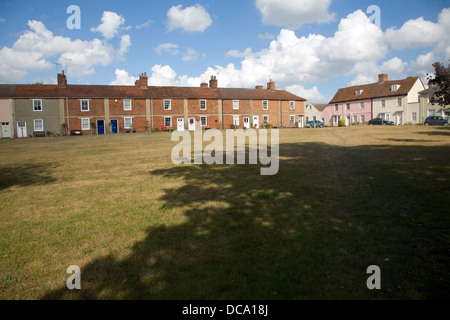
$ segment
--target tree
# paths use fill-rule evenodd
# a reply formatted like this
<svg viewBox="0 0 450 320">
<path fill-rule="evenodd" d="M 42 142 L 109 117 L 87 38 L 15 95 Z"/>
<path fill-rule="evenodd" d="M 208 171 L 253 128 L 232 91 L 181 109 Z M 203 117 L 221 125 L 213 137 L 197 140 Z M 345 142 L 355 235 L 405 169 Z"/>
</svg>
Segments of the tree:
<svg viewBox="0 0 450 320">
<path fill-rule="evenodd" d="M 430 104 L 437 104 L 444 107 L 447 105 L 450 105 L 450 65 L 446 68 L 441 62 L 437 62 L 432 65 L 435 69 L 435 76 L 427 74 L 428 84 L 430 87 L 434 87 L 437 89 L 433 95 L 430 100 Z"/>
</svg>

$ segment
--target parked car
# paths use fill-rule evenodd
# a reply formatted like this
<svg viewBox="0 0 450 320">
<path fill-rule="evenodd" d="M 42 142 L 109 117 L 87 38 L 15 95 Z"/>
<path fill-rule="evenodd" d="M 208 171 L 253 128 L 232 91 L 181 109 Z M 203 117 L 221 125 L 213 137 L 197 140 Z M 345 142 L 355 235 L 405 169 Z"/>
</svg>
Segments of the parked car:
<svg viewBox="0 0 450 320">
<path fill-rule="evenodd" d="M 430 116 L 432 117 L 427 117 L 425 120 L 424 125 L 449 125 L 448 121 L 444 118 L 440 116 Z"/>
<path fill-rule="evenodd" d="M 310 128 L 319 127 L 321 128 L 324 127 L 324 122 L 317 120 L 313 120 L 311 121 L 307 121 L 306 124 L 306 128 Z"/>
<path fill-rule="evenodd" d="M 383 118 L 373 118 L 375 119 L 371 119 L 368 123 L 370 125 L 394 125 L 394 122 L 382 119 Z"/>
</svg>

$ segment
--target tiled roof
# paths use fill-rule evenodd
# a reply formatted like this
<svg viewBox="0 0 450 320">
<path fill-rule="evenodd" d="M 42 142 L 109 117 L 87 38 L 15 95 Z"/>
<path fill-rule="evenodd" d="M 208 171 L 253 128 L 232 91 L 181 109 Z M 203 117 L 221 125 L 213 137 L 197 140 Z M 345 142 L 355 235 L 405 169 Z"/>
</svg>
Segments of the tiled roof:
<svg viewBox="0 0 450 320">
<path fill-rule="evenodd" d="M 419 78 L 420 77 L 412 77 L 402 80 L 394 80 L 374 83 L 372 84 L 355 86 L 339 89 L 332 100 L 331 99 L 330 104 L 337 103 L 377 98 L 395 96 L 400 96 L 407 95 L 414 85 Z M 391 85 L 400 85 L 399 89 L 396 91 L 391 91 Z M 361 95 L 356 95 L 355 91 L 361 90 Z"/>
<path fill-rule="evenodd" d="M 0 85 L 0 98 L 10 98 L 14 95 L 15 89 L 15 85 L 11 85 L 4 84 Z"/>
<path fill-rule="evenodd" d="M 244 99 L 267 100 L 287 100 L 306 101 L 305 99 L 297 96 L 284 90 L 246 89 L 218 88 L 184 87 L 165 87 L 149 86 L 147 90 L 136 86 L 118 86 L 96 85 L 69 85 L 64 88 L 59 88 L 55 85 L 0 85 L 0 96 L 22 98 L 108 98 L 136 98 L 149 99 L 153 98 L 158 99 L 184 99 Z"/>
</svg>

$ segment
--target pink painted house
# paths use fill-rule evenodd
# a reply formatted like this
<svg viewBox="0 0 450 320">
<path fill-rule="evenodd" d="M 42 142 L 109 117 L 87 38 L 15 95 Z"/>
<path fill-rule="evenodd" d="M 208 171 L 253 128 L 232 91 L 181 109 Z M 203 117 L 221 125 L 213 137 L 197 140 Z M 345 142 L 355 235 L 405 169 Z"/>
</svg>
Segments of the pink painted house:
<svg viewBox="0 0 450 320">
<path fill-rule="evenodd" d="M 333 99 L 330 103 L 324 110 L 322 113 L 322 117 L 324 120 L 324 124 L 328 126 L 339 126 L 339 119 L 346 119 L 346 126 L 352 125 L 356 123 L 363 123 L 367 122 L 371 119 L 372 107 L 372 99 L 362 99 L 358 100 L 343 102 L 333 102 Z"/>
</svg>

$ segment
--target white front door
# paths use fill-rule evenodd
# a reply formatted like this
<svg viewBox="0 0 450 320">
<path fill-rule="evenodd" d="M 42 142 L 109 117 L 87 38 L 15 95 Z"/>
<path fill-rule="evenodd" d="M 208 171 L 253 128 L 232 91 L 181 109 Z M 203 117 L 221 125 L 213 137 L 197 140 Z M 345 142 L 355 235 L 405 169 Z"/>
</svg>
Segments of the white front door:
<svg viewBox="0 0 450 320">
<path fill-rule="evenodd" d="M 189 118 L 188 121 L 188 130 L 190 131 L 194 131 L 195 129 L 195 118 Z"/>
<path fill-rule="evenodd" d="M 397 113 L 397 125 L 402 125 L 403 123 L 403 113 L 399 113 L 398 115 Z"/>
<path fill-rule="evenodd" d="M 26 122 L 17 122 L 17 137 L 20 138 L 25 138 L 27 137 L 27 133 Z"/>
<path fill-rule="evenodd" d="M 259 116 L 253 116 L 253 128 L 254 128 L 258 129 L 259 127 Z"/>
<path fill-rule="evenodd" d="M 299 128 L 303 128 L 303 118 L 305 118 L 301 115 L 299 115 L 298 122 L 298 126 Z"/>
<path fill-rule="evenodd" d="M 2 134 L 1 137 L 4 138 L 10 138 L 11 136 L 10 124 L 6 122 L 2 122 L 1 125 L 2 128 L 1 129 Z"/>
<path fill-rule="evenodd" d="M 177 130 L 180 131 L 184 131 L 184 119 L 182 118 L 178 118 L 177 121 Z"/>
<path fill-rule="evenodd" d="M 245 129 L 249 129 L 250 128 L 250 124 L 249 119 L 251 118 L 247 117 L 244 117 L 243 119 L 244 123 L 244 127 Z"/>
</svg>

